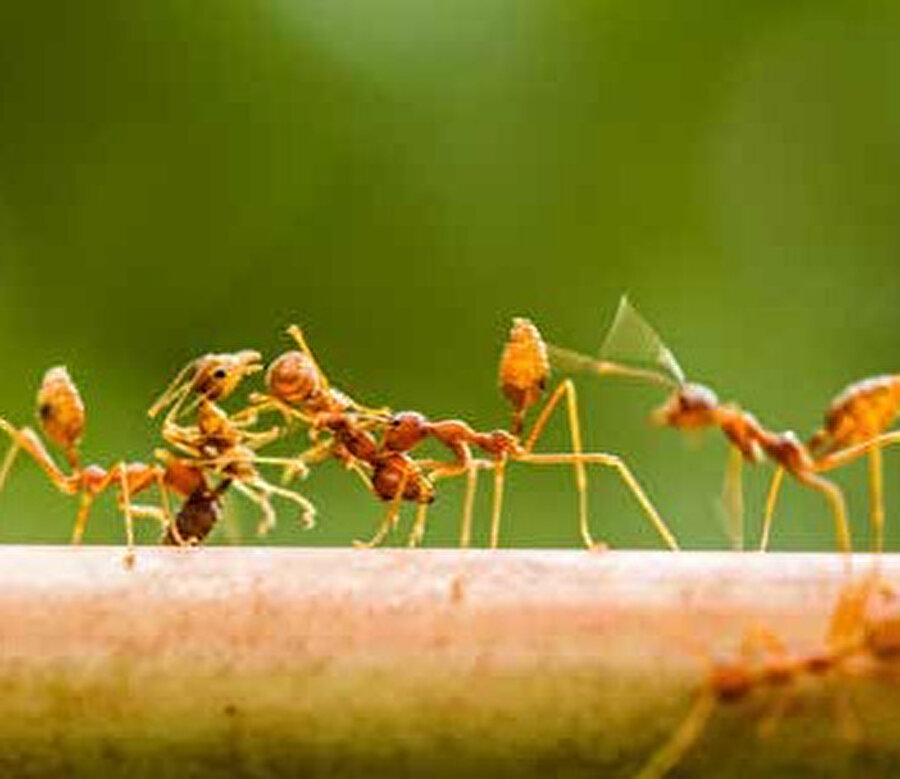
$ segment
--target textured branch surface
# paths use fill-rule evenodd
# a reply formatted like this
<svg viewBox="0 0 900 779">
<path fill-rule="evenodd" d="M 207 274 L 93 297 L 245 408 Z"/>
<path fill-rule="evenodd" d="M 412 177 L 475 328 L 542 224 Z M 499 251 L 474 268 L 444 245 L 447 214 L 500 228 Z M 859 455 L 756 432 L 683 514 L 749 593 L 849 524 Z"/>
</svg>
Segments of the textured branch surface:
<svg viewBox="0 0 900 779">
<path fill-rule="evenodd" d="M 835 556 L 726 554 L 259 549 L 139 549 L 136 569 L 125 570 L 119 548 L 0 548 L 0 707 L 3 741 L 0 764 L 2 776 L 462 776 L 630 776 L 680 722 L 705 674 L 707 657 L 735 651 L 746 628 L 764 623 L 799 651 L 817 646 L 845 573 L 845 562 Z M 894 775 L 900 754 L 900 707 L 895 683 L 839 677 L 775 700 L 759 697 L 718 712 L 680 768 L 682 775 Z M 887 578 L 900 585 L 899 561 L 886 557 L 882 563 Z M 857 557 L 854 569 L 863 573 L 872 562 Z"/>
</svg>

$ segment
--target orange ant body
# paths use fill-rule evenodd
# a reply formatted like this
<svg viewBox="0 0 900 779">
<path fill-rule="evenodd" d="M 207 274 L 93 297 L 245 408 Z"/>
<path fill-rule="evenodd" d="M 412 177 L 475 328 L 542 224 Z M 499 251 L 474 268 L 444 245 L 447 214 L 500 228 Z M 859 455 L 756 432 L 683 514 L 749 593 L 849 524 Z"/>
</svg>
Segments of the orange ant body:
<svg viewBox="0 0 900 779">
<path fill-rule="evenodd" d="M 743 501 L 741 491 L 741 472 L 744 460 L 754 464 L 767 458 L 803 484 L 823 493 L 832 510 L 839 546 L 849 552 L 851 544 L 843 494 L 837 486 L 818 475 L 814 460 L 808 449 L 789 431 L 778 433 L 767 430 L 753 415 L 734 404 L 723 404 L 708 386 L 687 382 L 675 357 L 655 331 L 623 297 L 601 352 L 618 356 L 624 359 L 644 359 L 663 369 L 633 369 L 631 375 L 668 388 L 671 392 L 669 398 L 650 415 L 653 423 L 685 431 L 719 428 L 732 446 L 732 454 L 726 474 L 726 498 L 731 512 L 742 524 Z M 589 371 L 603 375 L 612 374 L 616 363 L 553 347 L 552 354 L 556 361 L 572 370 Z"/>
<path fill-rule="evenodd" d="M 266 533 L 276 524 L 276 515 L 271 503 L 271 496 L 276 495 L 296 503 L 302 509 L 302 520 L 306 527 L 314 526 L 315 508 L 306 498 L 288 489 L 271 484 L 262 477 L 256 466 L 261 463 L 294 467 L 298 465 L 296 460 L 259 456 L 255 450 L 281 437 L 279 428 L 256 432 L 245 429 L 257 421 L 257 413 L 252 408 L 231 417 L 214 402 L 227 398 L 237 387 L 244 377 L 261 370 L 261 357 L 258 352 L 247 350 L 231 354 L 217 355 L 209 354 L 190 362 L 148 412 L 153 416 L 167 406 L 172 406 L 163 423 L 162 434 L 165 440 L 185 455 L 187 460 L 204 472 L 215 473 L 232 483 L 235 489 L 257 505 L 263 514 L 257 532 Z M 197 395 L 191 407 L 196 409 L 196 424 L 185 426 L 178 422 L 185 400 L 192 394 Z"/>
<path fill-rule="evenodd" d="M 321 431 L 330 432 L 330 439 L 316 444 L 296 459 L 303 463 L 315 463 L 333 457 L 355 472 L 378 497 L 389 504 L 382 527 L 389 528 L 395 523 L 403 500 L 415 502 L 421 507 L 431 503 L 435 496 L 433 485 L 415 461 L 403 452 L 383 451 L 369 428 L 382 424 L 385 410 L 371 411 L 360 406 L 342 392 L 331 386 L 315 360 L 299 327 L 291 326 L 287 331 L 300 348 L 283 353 L 270 364 L 266 374 L 267 394 L 252 397 L 256 411 L 277 410 L 288 420 L 296 419 L 309 425 L 314 437 Z"/>
<path fill-rule="evenodd" d="M 895 436 L 883 434 L 893 423 L 900 411 L 900 375 L 887 375 L 862 380 L 847 387 L 832 401 L 826 412 L 823 427 L 811 437 L 808 447 L 814 458 L 814 468 L 818 471 L 829 471 L 850 462 L 866 452 L 869 456 L 870 524 L 873 533 L 872 546 L 877 551 L 882 551 L 884 539 L 884 512 L 882 447 L 899 439 Z M 783 480 L 783 471 L 779 469 L 774 475 L 767 500 L 761 549 L 766 548 L 778 494 Z"/>
<path fill-rule="evenodd" d="M 850 662 L 861 661 L 878 670 L 900 658 L 900 612 L 893 601 L 893 593 L 875 573 L 843 586 L 831 616 L 824 646 L 804 654 L 791 654 L 777 636 L 762 628 L 746 633 L 739 658 L 712 663 L 702 688 L 689 712 L 668 742 L 659 749 L 637 775 L 638 779 L 660 779 L 676 765 L 698 739 L 716 707 L 741 702 L 754 693 L 785 689 L 797 685 L 805 679 L 821 679 L 832 673 L 849 671 Z M 765 724 L 772 725 L 782 710 L 775 708 Z M 875 594 L 882 597 L 873 605 Z"/>
<path fill-rule="evenodd" d="M 227 478 L 222 480 L 213 488 L 204 480 L 188 495 L 175 517 L 173 527 L 168 528 L 162 540 L 164 545 L 195 545 L 203 542 L 221 518 L 222 512 L 221 498 L 232 482 Z"/>
<path fill-rule="evenodd" d="M 0 417 L 0 428 L 8 434 L 13 442 L 0 473 L 0 488 L 5 481 L 17 454 L 21 449 L 31 456 L 57 488 L 66 495 L 79 496 L 79 506 L 71 542 L 77 544 L 81 542 L 94 499 L 112 487 L 118 490 L 118 505 L 125 518 L 127 542 L 126 563 L 130 565 L 134 559 L 134 541 L 133 518 L 137 516 L 151 517 L 160 521 L 167 530 L 172 528 L 168 497 L 169 489 L 187 497 L 197 486 L 201 477 L 199 471 L 178 458 L 172 458 L 164 465 L 120 462 L 108 469 L 95 465 L 81 466 L 79 448 L 85 424 L 86 412 L 78 390 L 66 369 L 58 365 L 45 373 L 37 395 L 38 417 L 45 435 L 53 443 L 62 448 L 71 472 L 67 474 L 59 468 L 35 431 L 27 427 L 18 429 Z M 132 504 L 132 497 L 153 486 L 159 487 L 163 508 Z"/>
<path fill-rule="evenodd" d="M 536 326 L 525 318 L 516 318 L 501 356 L 499 368 L 499 387 L 512 406 L 513 415 L 510 430 L 477 431 L 461 420 L 430 421 L 418 412 L 402 412 L 392 416 L 382 440 L 382 448 L 395 452 L 409 452 L 429 436 L 448 448 L 454 457 L 453 462 L 440 464 L 428 475 L 433 479 L 467 475 L 461 537 L 461 546 L 467 546 L 470 538 L 476 474 L 479 468 L 494 468 L 494 496 L 490 535 L 490 548 L 498 546 L 506 464 L 510 461 L 538 465 L 573 465 L 579 499 L 579 527 L 582 538 L 588 548 L 598 548 L 589 531 L 586 465 L 597 465 L 614 469 L 632 493 L 656 530 L 671 549 L 678 549 L 677 542 L 622 459 L 612 454 L 583 452 L 575 387 L 571 380 L 563 380 L 551 394 L 527 436 L 521 438 L 526 412 L 540 401 L 548 383 L 550 368 L 546 346 Z M 551 415 L 564 396 L 567 402 L 568 419 L 573 451 L 569 453 L 534 454 L 533 450 Z M 417 544 L 423 536 L 425 523 L 424 506 L 417 517 L 410 539 L 411 545 Z M 488 456 L 488 460 L 476 460 L 472 454 L 473 447 Z"/>
</svg>

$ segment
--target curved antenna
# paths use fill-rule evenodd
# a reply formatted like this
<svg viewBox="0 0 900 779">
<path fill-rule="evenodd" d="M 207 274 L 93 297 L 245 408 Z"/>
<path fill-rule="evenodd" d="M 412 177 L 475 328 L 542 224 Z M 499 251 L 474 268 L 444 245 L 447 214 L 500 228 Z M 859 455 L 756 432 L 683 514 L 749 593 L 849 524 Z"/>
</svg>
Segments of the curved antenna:
<svg viewBox="0 0 900 779">
<path fill-rule="evenodd" d="M 640 367 L 633 367 L 607 360 L 600 359 L 548 343 L 546 345 L 551 364 L 557 369 L 567 373 L 590 373 L 602 376 L 613 376 L 631 378 L 661 386 L 670 390 L 679 388 L 680 383 L 671 377 L 657 370 Z"/>
<path fill-rule="evenodd" d="M 602 343 L 599 354 L 602 359 L 626 363 L 651 365 L 660 368 L 679 385 L 686 383 L 685 374 L 674 355 L 655 330 L 630 303 L 624 294 L 621 299 L 612 323 Z"/>
<path fill-rule="evenodd" d="M 195 370 L 198 362 L 196 359 L 186 364 L 179 372 L 160 397 L 156 400 L 148 411 L 148 416 L 151 418 L 155 417 L 161 410 L 174 402 L 181 403 L 189 389 L 190 383 L 188 376 L 191 371 Z"/>
</svg>

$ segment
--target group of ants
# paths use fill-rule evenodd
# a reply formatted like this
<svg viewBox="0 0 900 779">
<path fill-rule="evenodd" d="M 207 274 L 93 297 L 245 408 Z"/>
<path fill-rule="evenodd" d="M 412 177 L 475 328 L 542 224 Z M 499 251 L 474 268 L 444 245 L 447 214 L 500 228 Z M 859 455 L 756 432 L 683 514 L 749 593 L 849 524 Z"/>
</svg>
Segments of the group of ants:
<svg viewBox="0 0 900 779">
<path fill-rule="evenodd" d="M 431 420 L 419 412 L 365 407 L 331 384 L 297 326 L 287 328 L 295 346 L 264 367 L 260 353 L 252 350 L 204 355 L 188 363 L 149 410 L 151 418 L 165 412 L 161 433 L 168 447 L 155 450 L 155 463 L 120 462 L 108 468 L 82 464 L 79 449 L 85 423 L 85 406 L 66 368 L 59 366 L 46 371 L 37 395 L 38 418 L 45 437 L 62 450 L 70 471 L 60 469 L 35 430 L 0 421 L 13 443 L 0 467 L 1 490 L 19 451 L 31 456 L 60 491 L 79 500 L 72 542 L 81 542 L 93 501 L 106 490 L 114 490 L 126 524 L 126 567 L 134 564 L 134 518 L 159 520 L 165 545 L 200 545 L 221 518 L 223 495 L 232 488 L 254 503 L 262 515 L 257 529 L 264 534 L 276 524 L 275 497 L 297 505 L 303 525 L 313 527 L 315 506 L 291 485 L 318 464 L 335 458 L 385 504 L 384 516 L 372 539 L 355 545 L 375 547 L 396 527 L 404 501 L 417 506 L 408 544 L 416 547 L 424 537 L 428 510 L 440 480 L 465 479 L 460 546 L 470 544 L 478 472 L 492 471 L 494 484 L 489 546 L 498 546 L 506 469 L 510 463 L 572 467 L 577 490 L 580 535 L 588 549 L 602 549 L 589 530 L 587 466 L 614 469 L 668 548 L 678 550 L 677 541 L 621 456 L 583 450 L 575 385 L 570 377 L 561 381 L 543 402 L 552 365 L 563 372 L 625 377 L 663 387 L 669 396 L 650 416 L 656 424 L 686 431 L 718 428 L 731 444 L 724 504 L 733 514 L 743 512 L 741 479 L 743 463 L 773 462 L 775 471 L 767 499 L 760 549 L 766 550 L 776 503 L 785 474 L 824 495 L 833 518 L 838 547 L 848 553 L 852 542 L 841 488 L 822 475 L 866 455 L 869 460 L 871 546 L 880 553 L 884 537 L 882 449 L 900 439 L 890 428 L 900 409 L 900 374 L 870 378 L 849 385 L 828 407 L 823 426 L 805 444 L 792 432 L 772 432 L 735 403 L 722 403 L 708 386 L 688 381 L 674 356 L 649 323 L 623 298 L 597 357 L 547 344 L 531 320 L 515 318 L 499 362 L 499 387 L 513 409 L 510 427 L 482 432 L 459 419 Z M 877 570 L 842 587 L 821 649 L 795 655 L 769 630 L 748 632 L 738 658 L 712 664 L 702 691 L 684 722 L 640 772 L 641 779 L 655 779 L 667 773 L 697 739 L 716 704 L 742 700 L 756 690 L 773 689 L 858 666 L 884 670 L 900 655 L 900 608 Z M 572 450 L 556 453 L 534 452 L 552 414 L 565 403 Z M 265 392 L 250 392 L 242 408 L 229 411 L 222 405 L 250 375 L 265 371 Z M 262 456 L 263 448 L 298 434 L 306 432 L 302 451 L 292 456 Z M 448 451 L 446 459 L 417 458 L 417 448 L 430 439 Z M 156 486 L 159 504 L 135 503 L 134 498 Z M 282 471 L 277 484 L 263 474 L 269 468 Z M 525 423 L 533 407 L 539 408 L 527 432 Z M 172 495 L 183 501 L 173 514 Z"/>
</svg>

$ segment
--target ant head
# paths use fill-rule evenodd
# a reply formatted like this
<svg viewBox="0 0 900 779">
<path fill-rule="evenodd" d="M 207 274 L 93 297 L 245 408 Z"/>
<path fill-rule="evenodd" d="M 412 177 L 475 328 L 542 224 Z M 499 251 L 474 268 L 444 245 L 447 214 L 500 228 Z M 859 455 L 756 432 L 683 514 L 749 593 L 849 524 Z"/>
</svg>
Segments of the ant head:
<svg viewBox="0 0 900 779">
<path fill-rule="evenodd" d="M 546 345 L 538 329 L 529 319 L 515 317 L 508 339 L 501 356 L 499 368 L 499 384 L 502 391 L 512 405 L 516 416 L 515 426 L 519 428 L 516 433 L 521 431 L 521 419 L 527 409 L 538 401 L 546 387 L 550 372 L 550 367 Z"/>
<path fill-rule="evenodd" d="M 301 405 L 323 389 L 323 382 L 317 366 L 314 361 L 307 353 L 295 350 L 282 354 L 271 363 L 266 374 L 266 384 L 272 396 L 290 405 Z"/>
<path fill-rule="evenodd" d="M 191 387 L 192 391 L 210 400 L 223 399 L 230 395 L 245 377 L 261 370 L 261 354 L 252 350 L 244 350 L 233 354 L 212 354 L 203 356 L 197 361 Z"/>
<path fill-rule="evenodd" d="M 38 415 L 42 429 L 48 438 L 56 444 L 71 451 L 80 443 L 85 423 L 85 409 L 78 390 L 65 367 L 58 366 L 50 369 L 45 373 L 36 397 Z"/>
<path fill-rule="evenodd" d="M 696 429 L 716 424 L 716 415 L 719 408 L 719 402 L 715 393 L 709 388 L 704 385 L 696 384 L 686 384 L 679 388 L 660 406 L 651 413 L 651 421 L 655 424 L 662 426 L 669 426 L 681 429 Z"/>
<path fill-rule="evenodd" d="M 429 435 L 430 429 L 429 423 L 425 416 L 417 412 L 407 411 L 397 413 L 391 416 L 383 438 L 383 446 L 387 449 L 394 451 L 409 451 Z"/>
<path fill-rule="evenodd" d="M 228 354 L 207 354 L 187 364 L 179 373 L 153 405 L 148 412 L 149 416 L 153 417 L 166 406 L 172 406 L 169 418 L 176 419 L 188 394 L 195 393 L 198 397 L 213 400 L 223 399 L 232 393 L 244 377 L 261 370 L 261 354 L 252 350 L 244 350 L 239 352 Z"/>
</svg>

